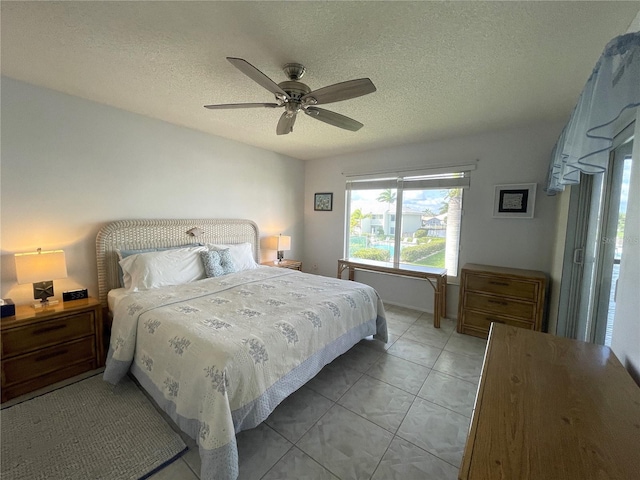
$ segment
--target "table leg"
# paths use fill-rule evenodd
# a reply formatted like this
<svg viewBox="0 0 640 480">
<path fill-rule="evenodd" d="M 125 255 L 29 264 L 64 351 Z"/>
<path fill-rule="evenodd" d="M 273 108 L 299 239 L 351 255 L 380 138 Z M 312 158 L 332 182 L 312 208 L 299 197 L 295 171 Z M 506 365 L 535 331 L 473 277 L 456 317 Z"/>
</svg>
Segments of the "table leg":
<svg viewBox="0 0 640 480">
<path fill-rule="evenodd" d="M 440 282 L 438 278 L 436 287 L 434 290 L 434 328 L 440 328 L 441 306 L 441 294 Z"/>
</svg>

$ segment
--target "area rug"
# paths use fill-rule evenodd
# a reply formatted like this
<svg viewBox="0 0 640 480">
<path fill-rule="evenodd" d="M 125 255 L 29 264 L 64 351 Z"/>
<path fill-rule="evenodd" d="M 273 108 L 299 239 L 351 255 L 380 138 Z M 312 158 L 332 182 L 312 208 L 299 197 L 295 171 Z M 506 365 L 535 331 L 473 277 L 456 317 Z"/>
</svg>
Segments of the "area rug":
<svg viewBox="0 0 640 480">
<path fill-rule="evenodd" d="M 146 478 L 178 458 L 187 448 L 181 438 L 165 421 L 135 383 L 128 377 L 115 387 L 102 380 L 100 374 L 4 409 L 0 414 L 1 452 L 1 479 L 6 480 L 62 479 L 67 480 L 113 480 Z"/>
</svg>

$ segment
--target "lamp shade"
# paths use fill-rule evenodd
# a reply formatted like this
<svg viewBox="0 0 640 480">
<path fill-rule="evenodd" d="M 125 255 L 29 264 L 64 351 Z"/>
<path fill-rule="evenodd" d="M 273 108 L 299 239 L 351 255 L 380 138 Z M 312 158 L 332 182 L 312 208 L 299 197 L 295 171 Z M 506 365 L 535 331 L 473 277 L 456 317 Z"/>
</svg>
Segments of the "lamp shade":
<svg viewBox="0 0 640 480">
<path fill-rule="evenodd" d="M 24 284 L 35 283 L 57 279 L 66 278 L 67 274 L 66 264 L 64 251 L 59 250 L 53 251 L 41 251 L 29 253 L 17 254 L 15 256 L 16 271 L 18 284 Z"/>
<path fill-rule="evenodd" d="M 287 251 L 291 249 L 291 236 L 286 236 L 280 235 L 274 238 L 278 239 L 276 241 L 276 246 L 277 246 L 276 250 L 281 251 Z"/>
</svg>

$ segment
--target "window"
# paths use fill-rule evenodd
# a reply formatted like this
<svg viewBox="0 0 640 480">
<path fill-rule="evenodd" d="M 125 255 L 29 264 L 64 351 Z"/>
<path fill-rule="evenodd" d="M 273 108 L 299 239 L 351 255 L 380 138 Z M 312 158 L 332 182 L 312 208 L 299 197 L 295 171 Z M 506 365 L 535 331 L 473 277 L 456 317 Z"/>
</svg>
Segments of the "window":
<svg viewBox="0 0 640 480">
<path fill-rule="evenodd" d="M 355 180 L 347 182 L 347 201 L 348 229 L 345 249 L 348 257 L 440 268 L 446 268 L 449 276 L 457 276 L 463 187 L 469 186 L 469 178 L 463 172 L 415 177 L 400 177 L 391 179 Z"/>
</svg>

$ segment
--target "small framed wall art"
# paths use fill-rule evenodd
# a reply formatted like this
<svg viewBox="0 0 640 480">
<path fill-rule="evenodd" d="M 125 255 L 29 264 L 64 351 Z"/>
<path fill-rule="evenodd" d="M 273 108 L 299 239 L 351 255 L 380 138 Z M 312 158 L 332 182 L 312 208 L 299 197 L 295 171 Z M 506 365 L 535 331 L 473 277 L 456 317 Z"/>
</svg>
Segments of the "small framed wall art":
<svg viewBox="0 0 640 480">
<path fill-rule="evenodd" d="M 315 193 L 314 200 L 314 211 L 332 211 L 333 193 Z"/>
<path fill-rule="evenodd" d="M 496 185 L 495 189 L 494 209 L 493 218 L 523 218 L 530 219 L 534 217 L 534 211 L 536 187 L 535 183 L 529 184 Z"/>
</svg>

